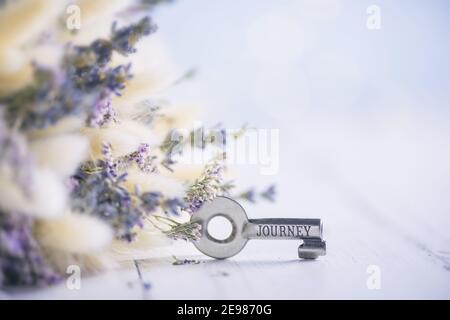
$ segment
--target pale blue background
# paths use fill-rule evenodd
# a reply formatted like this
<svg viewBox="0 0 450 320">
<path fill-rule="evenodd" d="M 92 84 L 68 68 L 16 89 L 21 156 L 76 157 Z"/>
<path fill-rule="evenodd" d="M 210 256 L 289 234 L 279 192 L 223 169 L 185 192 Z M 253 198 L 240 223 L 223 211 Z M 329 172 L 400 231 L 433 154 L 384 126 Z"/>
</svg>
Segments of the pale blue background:
<svg viewBox="0 0 450 320">
<path fill-rule="evenodd" d="M 231 129 L 247 123 L 260 128 L 280 128 L 281 135 L 280 171 L 276 177 L 258 177 L 258 168 L 246 170 L 252 180 L 261 178 L 261 183 L 279 182 L 281 204 L 292 205 L 295 189 L 301 181 L 301 174 L 315 169 L 304 162 L 311 158 L 316 168 L 318 161 L 360 188 L 366 185 L 368 194 L 376 187 L 396 194 L 412 209 L 438 216 L 449 223 L 450 195 L 450 45 L 448 38 L 450 23 L 450 5 L 448 1 L 344 1 L 319 0 L 299 1 L 216 1 L 186 0 L 162 6 L 154 13 L 159 27 L 158 35 L 168 47 L 168 51 L 181 70 L 195 68 L 198 72 L 196 78 L 174 88 L 171 93 L 172 100 L 197 102 L 208 107 L 206 118 L 212 124 L 220 120 Z M 367 30 L 367 6 L 377 4 L 381 10 L 381 30 Z M 244 177 L 241 185 L 252 184 Z"/>
<path fill-rule="evenodd" d="M 250 216 L 318 216 L 324 219 L 329 248 L 328 262 L 341 261 L 345 269 L 331 268 L 333 275 L 339 270 L 340 285 L 326 286 L 320 297 L 352 297 L 355 292 L 341 291 L 352 283 L 364 284 L 367 264 L 378 264 L 392 279 L 379 294 L 368 293 L 368 297 L 450 297 L 450 89 L 450 45 L 448 33 L 450 29 L 450 3 L 444 0 L 422 1 L 401 0 L 379 1 L 313 1 L 217 1 L 186 0 L 162 6 L 155 12 L 155 18 L 160 27 L 158 36 L 164 41 L 181 70 L 198 69 L 196 78 L 173 88 L 171 93 L 173 101 L 192 101 L 208 106 L 207 118 L 211 124 L 221 120 L 228 127 L 235 128 L 247 122 L 258 128 L 280 128 L 280 170 L 275 176 L 261 176 L 256 166 L 243 169 L 237 181 L 241 188 L 277 183 L 279 195 L 276 205 L 249 206 Z M 370 30 L 366 27 L 367 7 L 374 4 L 381 8 L 381 30 Z M 351 272 L 346 281 L 345 270 Z M 429 264 L 438 268 L 432 272 Z"/>
</svg>

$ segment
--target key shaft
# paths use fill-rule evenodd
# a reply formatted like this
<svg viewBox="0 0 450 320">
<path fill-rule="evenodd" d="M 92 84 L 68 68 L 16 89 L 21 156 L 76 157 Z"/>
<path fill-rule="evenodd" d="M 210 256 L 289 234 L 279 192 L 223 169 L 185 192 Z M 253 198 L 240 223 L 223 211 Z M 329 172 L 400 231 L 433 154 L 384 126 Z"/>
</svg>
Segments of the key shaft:
<svg viewBox="0 0 450 320">
<path fill-rule="evenodd" d="M 282 240 L 293 239 L 322 239 L 322 224 L 320 219 L 285 218 L 268 218 L 266 219 L 249 219 L 248 223 L 244 226 L 243 233 L 243 237 L 249 239 L 278 239 Z"/>
</svg>

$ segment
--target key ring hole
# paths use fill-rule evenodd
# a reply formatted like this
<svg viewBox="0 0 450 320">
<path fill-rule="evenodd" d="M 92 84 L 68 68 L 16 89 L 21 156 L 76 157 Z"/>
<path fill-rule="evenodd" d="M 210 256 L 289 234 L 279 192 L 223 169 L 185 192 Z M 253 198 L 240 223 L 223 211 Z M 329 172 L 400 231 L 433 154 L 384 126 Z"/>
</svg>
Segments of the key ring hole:
<svg viewBox="0 0 450 320">
<path fill-rule="evenodd" d="M 234 222 L 230 218 L 223 214 L 220 213 L 213 216 L 208 220 L 206 230 L 206 236 L 211 240 L 218 243 L 228 243 L 232 241 L 235 237 L 237 228 Z"/>
</svg>

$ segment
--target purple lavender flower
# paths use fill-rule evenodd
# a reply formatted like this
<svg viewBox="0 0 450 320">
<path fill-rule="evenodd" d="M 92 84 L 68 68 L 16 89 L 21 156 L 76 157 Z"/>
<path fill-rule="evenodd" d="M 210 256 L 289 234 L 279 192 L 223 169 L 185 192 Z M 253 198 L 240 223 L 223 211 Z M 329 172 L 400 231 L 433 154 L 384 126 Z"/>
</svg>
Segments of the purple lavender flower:
<svg viewBox="0 0 450 320">
<path fill-rule="evenodd" d="M 142 283 L 143 285 L 143 289 L 147 291 L 151 289 L 151 283 L 149 282 L 144 282 Z"/>
<path fill-rule="evenodd" d="M 149 150 L 149 145 L 146 143 L 144 143 L 140 145 L 138 149 L 138 153 L 142 156 L 146 155 Z"/>
<path fill-rule="evenodd" d="M 179 213 L 180 209 L 185 208 L 186 206 L 184 202 L 181 199 L 177 198 L 170 198 L 172 199 L 168 199 L 164 202 L 163 207 L 166 213 L 177 216 Z"/>
<path fill-rule="evenodd" d="M 111 40 L 113 48 L 117 51 L 124 55 L 127 55 L 136 51 L 134 47 L 137 41 L 142 37 L 150 34 L 156 31 L 156 25 L 152 24 L 150 17 L 145 17 L 135 24 L 131 25 L 127 27 L 116 30 L 116 23 L 113 24 L 112 29 L 112 35 Z"/>
<path fill-rule="evenodd" d="M 276 192 L 275 185 L 271 185 L 263 192 L 261 194 L 262 197 L 272 202 L 276 201 L 275 200 Z"/>
<path fill-rule="evenodd" d="M 174 256 L 173 257 L 175 261 L 171 264 L 176 266 L 181 265 L 196 264 L 200 264 L 200 262 L 199 260 L 191 259 L 179 259 Z"/>
<path fill-rule="evenodd" d="M 137 151 L 134 157 L 134 159 L 136 162 L 140 167 L 144 165 L 145 159 L 146 156 L 149 150 L 149 145 L 145 143 L 139 146 Z"/>
<path fill-rule="evenodd" d="M 0 288 L 19 285 L 30 286 L 39 286 L 51 284 L 61 279 L 61 276 L 55 272 L 45 260 L 38 245 L 34 239 L 32 231 L 32 223 L 31 219 L 17 213 L 11 213 L 0 212 Z"/>
<path fill-rule="evenodd" d="M 112 153 L 112 147 L 110 143 L 103 143 L 102 148 L 102 154 L 104 157 L 103 161 L 104 163 L 105 169 L 105 173 L 109 176 L 114 178 L 118 176 L 117 164 L 114 160 Z"/>
<path fill-rule="evenodd" d="M 131 163 L 135 161 L 142 163 L 143 158 L 145 164 L 148 157 L 147 153 L 149 149 L 148 144 L 141 144 L 137 151 L 118 159 L 114 159 L 112 155 L 112 146 L 108 143 L 104 143 L 102 149 L 103 159 L 94 162 L 90 161 L 81 166 L 77 172 L 72 178 L 73 189 L 71 194 L 72 206 L 73 210 L 90 214 L 97 216 L 104 220 L 112 226 L 115 232 L 116 237 L 128 241 L 132 241 L 136 235 L 135 227 L 143 227 L 143 216 L 154 211 L 161 205 L 163 196 L 160 192 L 148 192 L 141 194 L 137 188 L 135 195 L 131 193 L 122 185 L 126 180 L 127 174 L 126 170 Z"/>
<path fill-rule="evenodd" d="M 256 193 L 254 189 L 251 189 L 241 194 L 239 197 L 248 201 L 252 203 L 255 203 L 256 201 Z"/>
<path fill-rule="evenodd" d="M 80 167 L 73 178 L 79 181 L 71 194 L 71 199 L 72 209 L 79 212 L 93 215 L 98 217 L 112 226 L 118 239 L 123 239 L 127 241 L 132 241 L 136 234 L 134 228 L 143 226 L 143 219 L 144 211 L 140 206 L 133 203 L 132 199 L 132 195 L 127 189 L 122 186 L 127 174 L 123 173 L 117 177 L 105 172 L 109 168 L 105 167 L 102 171 L 89 171 L 88 168 L 96 165 L 91 164 Z"/>
<path fill-rule="evenodd" d="M 140 197 L 140 198 L 142 202 L 142 206 L 147 213 L 150 213 L 155 211 L 157 207 L 159 207 L 161 203 L 163 195 L 159 192 L 144 192 Z"/>
<path fill-rule="evenodd" d="M 221 144 L 222 146 L 226 146 L 227 140 L 227 136 L 226 129 L 222 129 L 220 130 Z"/>
<path fill-rule="evenodd" d="M 112 106 L 110 98 L 102 98 L 96 103 L 88 119 L 88 125 L 92 127 L 100 127 L 105 125 L 113 121 L 117 121 L 116 118 L 117 114 Z"/>
<path fill-rule="evenodd" d="M 78 186 L 79 188 L 79 179 L 78 181 L 75 177 L 71 176 L 71 178 L 70 176 L 67 182 L 67 185 L 70 192 L 74 191 Z"/>
<path fill-rule="evenodd" d="M 111 59 L 111 58 L 113 51 L 113 47 L 110 41 L 102 39 L 99 39 L 95 41 L 88 47 L 78 47 L 79 52 L 83 52 L 87 54 L 90 54 L 91 50 L 96 54 L 95 59 L 98 65 L 101 66 L 105 66 Z"/>
<path fill-rule="evenodd" d="M 137 151 L 131 153 L 122 157 L 118 160 L 120 164 L 119 166 L 124 169 L 128 168 L 132 163 L 136 163 L 140 170 L 144 171 L 142 172 L 152 173 L 157 171 L 157 167 L 153 163 L 156 158 L 156 156 L 149 155 L 149 144 L 143 143 L 138 147 Z"/>
<path fill-rule="evenodd" d="M 131 69 L 131 63 L 126 65 L 122 65 L 115 68 L 107 71 L 105 84 L 107 88 L 117 96 L 121 96 L 121 92 L 125 87 L 126 81 L 132 78 Z"/>
<path fill-rule="evenodd" d="M 275 185 L 270 185 L 267 189 L 262 192 L 258 194 L 257 193 L 254 189 L 251 189 L 245 192 L 244 192 L 237 196 L 239 198 L 244 199 L 252 203 L 255 203 L 257 195 L 269 201 L 274 202 L 276 194 Z"/>
<path fill-rule="evenodd" d="M 223 180 L 222 173 L 225 167 L 224 162 L 225 154 L 220 154 L 208 165 L 207 165 L 200 177 L 193 183 L 188 190 L 184 199 L 186 203 L 186 211 L 192 214 L 200 208 L 203 204 L 205 202 L 213 200 L 216 196 L 220 194 L 221 190 L 222 180 Z"/>
<path fill-rule="evenodd" d="M 131 78 L 130 64 L 113 67 L 108 66 L 114 50 L 126 56 L 135 51 L 134 46 L 138 40 L 156 30 L 155 26 L 151 23 L 149 18 L 144 18 L 136 24 L 117 30 L 113 29 L 111 40 L 99 39 L 87 46 L 69 46 L 64 56 L 62 68 L 57 71 L 42 68 L 35 65 L 34 81 L 28 86 L 12 94 L 0 99 L 0 103 L 4 104 L 6 112 L 5 116 L 10 126 L 18 126 L 20 130 L 31 130 L 44 128 L 54 124 L 61 119 L 70 115 L 81 115 L 90 122 L 96 124 L 112 117 L 114 113 L 110 105 L 100 106 L 100 110 L 94 110 L 99 108 L 96 102 L 103 99 L 111 94 L 121 95 L 121 91 L 125 88 L 126 81 Z"/>
</svg>

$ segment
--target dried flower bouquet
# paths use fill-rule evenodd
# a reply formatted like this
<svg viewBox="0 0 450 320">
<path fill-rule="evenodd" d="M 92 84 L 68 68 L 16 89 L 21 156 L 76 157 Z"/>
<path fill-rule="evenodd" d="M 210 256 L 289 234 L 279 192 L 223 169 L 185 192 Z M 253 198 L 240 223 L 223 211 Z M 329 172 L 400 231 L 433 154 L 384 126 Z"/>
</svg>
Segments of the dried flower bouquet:
<svg viewBox="0 0 450 320">
<path fill-rule="evenodd" d="M 225 160 L 221 151 L 204 168 L 184 169 L 176 166 L 176 158 L 188 142 L 201 149 L 208 148 L 212 141 L 211 136 L 222 137 L 213 147 L 219 150 L 226 142 L 226 131 L 219 127 L 208 131 L 194 132 L 185 140 L 174 139 L 177 127 L 186 123 L 189 110 L 167 111 L 151 99 L 154 87 L 169 85 L 177 80 L 165 81 L 165 76 L 153 69 L 143 72 L 138 62 L 130 63 L 129 59 L 136 51 L 137 43 L 156 31 L 156 26 L 146 14 L 158 1 L 142 1 L 138 5 L 133 1 L 104 1 L 77 1 L 87 26 L 76 32 L 70 32 L 60 23 L 67 3 L 60 1 L 34 0 L 0 1 L 0 288 L 20 285 L 33 286 L 49 285 L 60 280 L 68 265 L 77 264 L 87 272 L 101 271 L 115 266 L 118 259 L 135 260 L 137 249 L 148 250 L 163 243 L 169 238 L 195 241 L 199 234 L 199 226 L 188 222 L 190 216 L 205 202 L 220 194 L 229 193 L 233 185 L 224 181 Z M 96 35 L 97 28 L 88 27 L 94 20 L 107 21 L 110 27 L 109 37 Z M 153 45 L 146 59 L 161 60 L 157 46 Z M 133 21 L 126 25 L 117 23 L 118 12 Z M 271 187 L 260 195 L 272 201 L 275 190 Z M 256 194 L 250 190 L 239 196 L 253 202 Z"/>
</svg>

